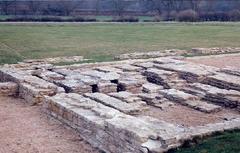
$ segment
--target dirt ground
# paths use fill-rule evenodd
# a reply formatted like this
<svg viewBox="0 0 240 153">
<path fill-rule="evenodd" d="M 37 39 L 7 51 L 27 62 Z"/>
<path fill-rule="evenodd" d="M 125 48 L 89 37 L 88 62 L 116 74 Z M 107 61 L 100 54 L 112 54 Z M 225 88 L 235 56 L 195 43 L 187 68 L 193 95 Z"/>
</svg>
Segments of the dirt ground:
<svg viewBox="0 0 240 153">
<path fill-rule="evenodd" d="M 205 125 L 211 123 L 215 123 L 223 121 L 227 119 L 238 118 L 240 117 L 239 113 L 231 110 L 229 109 L 222 109 L 221 111 L 214 113 L 210 113 L 208 114 L 203 112 L 197 111 L 186 106 L 181 106 L 183 105 L 176 104 L 176 105 L 168 107 L 162 110 L 159 110 L 159 109 L 155 107 L 151 107 L 150 111 L 146 111 L 141 114 L 141 115 L 145 115 L 153 117 L 158 119 L 161 120 L 175 124 L 176 124 L 187 127 L 194 126 L 200 126 Z"/>
<path fill-rule="evenodd" d="M 73 130 L 62 125 L 59 121 L 49 118 L 41 112 L 40 106 L 30 106 L 22 100 L 8 97 L 0 97 L 0 153 L 96 153 L 98 152 L 88 144 Z"/>
<path fill-rule="evenodd" d="M 190 61 L 195 63 L 204 64 L 210 66 L 214 66 L 220 68 L 224 68 L 229 66 L 234 67 L 238 67 L 239 69 L 240 65 L 240 54 L 227 54 L 229 55 L 224 55 L 210 56 L 198 57 L 188 58 L 185 60 Z"/>
</svg>

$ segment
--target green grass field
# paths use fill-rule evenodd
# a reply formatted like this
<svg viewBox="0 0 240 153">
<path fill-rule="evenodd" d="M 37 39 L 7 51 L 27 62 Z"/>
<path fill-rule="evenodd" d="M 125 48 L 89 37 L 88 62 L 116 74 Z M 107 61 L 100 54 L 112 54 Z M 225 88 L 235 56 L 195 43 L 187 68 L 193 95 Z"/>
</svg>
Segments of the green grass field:
<svg viewBox="0 0 240 153">
<path fill-rule="evenodd" d="M 168 152 L 171 153 L 240 153 L 240 145 L 239 147 L 240 141 L 240 131 L 236 132 L 226 132 L 225 134 L 221 135 L 219 135 L 208 138 L 196 146 L 194 146 L 186 148 L 181 148 L 177 150 Z"/>
<path fill-rule="evenodd" d="M 10 24 L 0 24 L 0 63 L 13 63 L 26 58 L 41 58 L 59 56 L 82 55 L 91 58 L 101 60 L 110 60 L 114 55 L 128 52 L 149 51 L 178 48 L 179 49 L 189 49 L 195 47 L 224 47 L 229 46 L 234 47 L 238 47 L 240 42 L 240 23 L 200 23 L 196 24 L 184 23 L 158 23 L 116 24 L 112 23 L 74 24 L 63 24 L 59 23 L 53 24 L 46 24 L 26 24 L 22 25 Z"/>
</svg>

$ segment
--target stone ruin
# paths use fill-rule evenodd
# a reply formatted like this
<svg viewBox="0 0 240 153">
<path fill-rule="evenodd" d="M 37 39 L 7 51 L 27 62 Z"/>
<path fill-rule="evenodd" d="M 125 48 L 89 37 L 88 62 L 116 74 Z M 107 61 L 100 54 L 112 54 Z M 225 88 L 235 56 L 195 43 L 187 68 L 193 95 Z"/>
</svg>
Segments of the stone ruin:
<svg viewBox="0 0 240 153">
<path fill-rule="evenodd" d="M 221 69 L 187 62 L 177 58 L 162 57 L 164 58 L 131 60 L 125 61 L 88 64 L 78 64 L 67 66 L 54 66 L 50 64 L 38 64 L 26 63 L 3 66 L 0 70 L 0 95 L 15 96 L 25 99 L 25 101 L 31 104 L 41 104 L 44 112 L 77 130 L 83 138 L 93 146 L 107 153 L 161 153 L 180 146 L 186 142 L 212 135 L 217 132 L 221 132 L 240 128 L 240 69 L 236 68 L 229 68 Z"/>
<path fill-rule="evenodd" d="M 171 49 L 159 51 L 143 52 L 136 52 L 123 54 L 115 56 L 115 59 L 119 60 L 138 59 L 144 59 L 161 57 L 172 56 L 182 56 L 189 55 L 187 56 L 205 55 L 212 55 L 223 54 L 238 53 L 240 52 L 240 48 L 235 47 L 224 47 L 222 48 L 216 47 L 212 48 L 193 48 L 190 50 Z"/>
</svg>

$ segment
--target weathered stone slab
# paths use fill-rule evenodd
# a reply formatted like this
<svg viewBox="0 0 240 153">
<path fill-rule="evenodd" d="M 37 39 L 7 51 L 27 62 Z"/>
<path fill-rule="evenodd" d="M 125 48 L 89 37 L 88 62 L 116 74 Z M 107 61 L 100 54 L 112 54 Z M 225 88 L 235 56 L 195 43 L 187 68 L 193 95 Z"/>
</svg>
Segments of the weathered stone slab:
<svg viewBox="0 0 240 153">
<path fill-rule="evenodd" d="M 185 105 L 194 109 L 204 112 L 209 113 L 213 112 L 217 112 L 221 110 L 221 107 L 216 105 L 212 104 L 202 101 L 200 101 L 200 98 L 196 96 L 189 94 L 178 90 L 172 89 L 168 89 L 170 90 L 161 90 L 160 93 L 164 95 L 164 97 L 172 101 L 177 102 L 183 105 Z"/>
<path fill-rule="evenodd" d="M 165 100 L 162 95 L 161 95 L 157 93 L 153 93 L 149 94 L 145 93 L 142 93 L 138 94 L 139 97 L 149 105 L 155 106 L 157 104 L 161 103 Z"/>
<path fill-rule="evenodd" d="M 173 63 L 169 63 L 167 64 L 156 64 L 154 65 L 156 68 L 170 71 L 174 71 L 178 73 L 180 77 L 181 78 L 187 80 L 189 82 L 198 82 L 204 79 L 205 77 L 214 75 L 215 73 L 215 71 L 219 70 L 219 69 L 207 66 L 199 65 L 197 65 L 193 63 L 177 64 Z"/>
<path fill-rule="evenodd" d="M 110 93 L 109 95 L 116 98 L 126 102 L 129 103 L 138 103 L 142 102 L 141 99 L 142 98 L 137 97 L 137 95 L 131 93 L 126 91 L 122 91 L 120 92 Z"/>
<path fill-rule="evenodd" d="M 142 70 L 142 69 L 143 68 L 139 67 L 133 65 L 127 64 L 121 64 L 123 65 L 118 65 L 114 67 L 121 69 L 125 72 L 129 72 L 134 71 L 134 72 Z"/>
<path fill-rule="evenodd" d="M 143 92 L 150 93 L 156 93 L 160 90 L 164 89 L 164 87 L 162 86 L 151 83 L 145 83 L 147 84 L 143 84 L 142 88 L 143 86 Z"/>
<path fill-rule="evenodd" d="M 52 96 L 59 92 L 63 92 L 65 91 L 61 88 L 55 85 L 54 84 L 44 80 L 37 77 L 33 76 L 27 72 L 21 70 L 9 68 L 3 68 L 0 70 L 1 78 L 1 79 L 7 81 L 11 81 L 17 83 L 19 87 L 19 97 L 20 97 L 26 100 L 28 103 L 33 104 L 39 103 L 42 102 L 44 94 L 45 95 L 50 95 Z"/>
<path fill-rule="evenodd" d="M 234 90 L 230 90 L 222 89 L 212 86 L 204 84 L 199 83 L 195 83 L 193 84 L 189 84 L 188 87 L 187 87 L 183 89 L 184 91 L 195 95 L 207 101 L 208 101 L 224 106 L 232 108 L 236 108 L 239 104 L 240 106 L 240 92 Z"/>
<path fill-rule="evenodd" d="M 188 63 L 187 62 L 174 58 L 164 57 L 166 58 L 160 58 L 154 59 L 153 63 L 158 64 L 171 64 L 169 63 L 173 64 L 180 65 Z"/>
<path fill-rule="evenodd" d="M 153 62 L 135 62 L 137 63 L 133 63 L 134 66 L 141 67 L 145 69 L 152 68 L 153 68 L 154 64 Z"/>
<path fill-rule="evenodd" d="M 220 70 L 220 72 L 221 72 L 232 75 L 239 76 L 240 78 L 240 68 L 234 67 L 227 67 Z"/>
<path fill-rule="evenodd" d="M 226 74 L 222 73 L 217 73 L 216 75 L 210 76 L 209 76 L 202 81 L 202 83 L 208 84 L 214 86 L 218 87 L 219 88 L 230 90 L 235 90 L 240 91 L 240 77 Z"/>
<path fill-rule="evenodd" d="M 122 79 L 118 81 L 118 90 L 121 91 L 126 91 L 134 93 L 140 93 L 142 90 L 142 83 L 137 81 L 138 80 L 123 79 L 122 81 Z"/>
<path fill-rule="evenodd" d="M 138 104 L 140 105 L 135 104 L 127 103 L 118 99 L 114 98 L 102 93 L 86 93 L 88 94 L 84 94 L 88 97 L 92 99 L 105 105 L 116 109 L 127 114 L 136 114 L 140 112 L 141 111 L 142 105 Z"/>
<path fill-rule="evenodd" d="M 55 72 L 50 71 L 46 70 L 43 70 L 39 69 L 41 70 L 36 70 L 32 72 L 32 75 L 36 76 L 50 82 L 54 82 L 56 80 L 64 80 L 65 78 L 64 76 Z"/>
<path fill-rule="evenodd" d="M 149 69 L 148 69 L 143 73 L 147 78 L 148 81 L 156 84 L 159 85 L 163 86 L 163 87 L 168 89 L 170 88 L 170 84 L 168 84 L 172 82 L 171 81 L 178 79 L 178 74 L 174 72 L 169 71 L 161 70 L 155 68 L 151 68 Z"/>
<path fill-rule="evenodd" d="M 99 82 L 97 85 L 97 92 L 104 93 L 108 93 L 117 92 L 117 84 L 116 84 L 109 82 Z"/>
<path fill-rule="evenodd" d="M 99 83 L 100 81 L 101 80 L 97 77 L 90 76 L 79 74 L 72 74 L 74 75 L 69 75 L 64 78 L 67 80 L 77 80 L 84 83 L 84 84 L 89 85 L 95 85 Z"/>
<path fill-rule="evenodd" d="M 60 74 L 64 76 L 78 75 L 80 73 L 73 70 L 65 68 L 58 68 L 60 69 L 56 68 L 53 68 L 53 72 L 59 73 Z"/>
<path fill-rule="evenodd" d="M 106 72 L 106 73 L 94 70 L 87 70 L 89 71 L 85 71 L 81 72 L 81 74 L 90 76 L 95 77 L 97 77 L 101 79 L 102 80 L 109 81 L 114 80 L 118 80 L 120 76 L 118 73 L 114 72 Z"/>
<path fill-rule="evenodd" d="M 115 68 L 112 66 L 101 66 L 103 67 L 99 67 L 95 68 L 95 70 L 106 73 L 109 72 L 122 73 L 123 71 L 121 69 Z"/>
<path fill-rule="evenodd" d="M 11 81 L 12 82 L 19 83 L 24 81 L 24 78 L 25 74 L 23 72 L 19 71 L 16 69 L 2 67 L 0 70 L 0 81 L 3 82 Z"/>
<path fill-rule="evenodd" d="M 78 80 L 63 80 L 59 81 L 55 82 L 55 83 L 64 88 L 67 93 L 72 93 L 70 92 L 76 93 L 80 93 L 82 94 L 87 93 L 91 93 L 92 91 L 92 87 L 89 85 L 87 85 L 82 82 Z"/>
</svg>

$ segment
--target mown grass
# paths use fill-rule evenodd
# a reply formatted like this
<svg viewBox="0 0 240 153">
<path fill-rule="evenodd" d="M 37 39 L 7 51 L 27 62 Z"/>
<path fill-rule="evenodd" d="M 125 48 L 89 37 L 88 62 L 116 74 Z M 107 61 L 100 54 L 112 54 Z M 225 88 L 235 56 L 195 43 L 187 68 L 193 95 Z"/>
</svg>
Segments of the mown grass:
<svg viewBox="0 0 240 153">
<path fill-rule="evenodd" d="M 234 132 L 227 132 L 221 135 L 214 136 L 206 139 L 198 145 L 190 147 L 184 147 L 174 151 L 170 151 L 169 153 L 240 153 L 240 131 L 236 131 Z"/>
<path fill-rule="evenodd" d="M 112 57 L 115 55 L 128 52 L 150 51 L 176 48 L 181 49 L 189 49 L 195 47 L 224 47 L 228 46 L 235 47 L 239 47 L 240 37 L 240 23 L 220 23 L 214 24 L 210 23 L 200 24 L 178 23 L 161 23 L 115 24 L 111 23 L 103 24 L 99 23 L 89 24 L 44 24 L 0 24 L 0 63 L 13 63 L 26 58 L 41 58 L 59 56 L 84 55 L 88 58 L 95 58 Z"/>
</svg>

